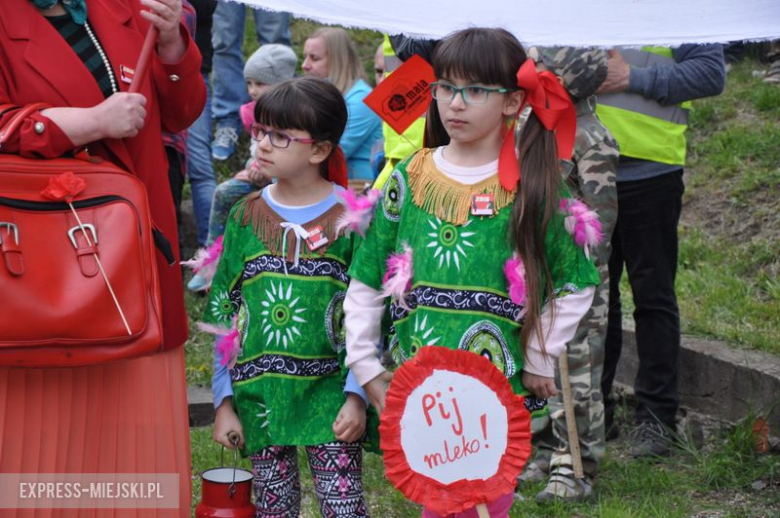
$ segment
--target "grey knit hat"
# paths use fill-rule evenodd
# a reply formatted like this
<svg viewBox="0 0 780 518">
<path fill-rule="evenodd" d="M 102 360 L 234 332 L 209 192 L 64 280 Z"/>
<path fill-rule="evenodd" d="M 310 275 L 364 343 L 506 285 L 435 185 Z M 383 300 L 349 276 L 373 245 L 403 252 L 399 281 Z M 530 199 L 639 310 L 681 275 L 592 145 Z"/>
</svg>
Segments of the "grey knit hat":
<svg viewBox="0 0 780 518">
<path fill-rule="evenodd" d="M 297 56 L 291 48 L 280 44 L 266 44 L 257 49 L 246 62 L 244 69 L 244 75 L 245 79 L 250 80 L 269 85 L 281 82 L 293 78 L 297 64 Z"/>
</svg>

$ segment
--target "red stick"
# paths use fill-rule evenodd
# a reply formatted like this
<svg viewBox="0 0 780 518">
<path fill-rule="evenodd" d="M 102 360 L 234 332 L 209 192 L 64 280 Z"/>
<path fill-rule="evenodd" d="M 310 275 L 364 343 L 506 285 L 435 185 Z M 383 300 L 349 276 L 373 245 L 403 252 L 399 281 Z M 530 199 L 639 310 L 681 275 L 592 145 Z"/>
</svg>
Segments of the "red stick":
<svg viewBox="0 0 780 518">
<path fill-rule="evenodd" d="M 157 29 L 152 25 L 150 25 L 147 33 L 144 42 L 135 70 L 134 78 L 129 90 L 130 93 L 135 93 L 139 92 L 145 76 L 150 64 L 150 58 L 156 44 L 157 36 Z"/>
</svg>

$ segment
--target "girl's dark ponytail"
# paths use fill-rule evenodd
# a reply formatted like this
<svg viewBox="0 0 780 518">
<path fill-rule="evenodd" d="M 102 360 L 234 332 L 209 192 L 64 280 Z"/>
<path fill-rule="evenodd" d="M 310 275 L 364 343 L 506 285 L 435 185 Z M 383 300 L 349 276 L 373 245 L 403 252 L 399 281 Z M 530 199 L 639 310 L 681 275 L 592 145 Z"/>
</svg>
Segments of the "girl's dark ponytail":
<svg viewBox="0 0 780 518">
<path fill-rule="evenodd" d="M 512 211 L 511 228 L 511 238 L 524 264 L 526 275 L 526 314 L 521 336 L 523 344 L 527 344 L 533 332 L 544 350 L 545 337 L 540 326 L 541 307 L 543 302 L 552 301 L 553 293 L 552 277 L 546 258 L 546 246 L 545 239 L 549 223 L 557 207 L 561 178 L 554 133 L 544 128 L 535 114 L 531 113 L 524 127 L 517 147 L 519 162 L 522 166 L 521 178 L 518 183 L 517 194 Z M 549 305 L 551 312 L 555 306 Z"/>
</svg>

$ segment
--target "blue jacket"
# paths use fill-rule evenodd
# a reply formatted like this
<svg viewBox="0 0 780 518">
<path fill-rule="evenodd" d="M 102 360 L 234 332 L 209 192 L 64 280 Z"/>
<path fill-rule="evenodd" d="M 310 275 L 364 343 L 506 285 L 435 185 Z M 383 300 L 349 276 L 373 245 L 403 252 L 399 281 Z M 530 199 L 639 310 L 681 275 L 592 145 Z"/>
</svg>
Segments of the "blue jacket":
<svg viewBox="0 0 780 518">
<path fill-rule="evenodd" d="M 373 180 L 374 176 L 370 163 L 372 146 L 377 140 L 382 138 L 381 120 L 362 100 L 373 90 L 364 80 L 358 80 L 346 94 L 345 97 L 348 113 L 347 125 L 340 141 L 347 163 L 349 179 L 360 179 Z"/>
</svg>

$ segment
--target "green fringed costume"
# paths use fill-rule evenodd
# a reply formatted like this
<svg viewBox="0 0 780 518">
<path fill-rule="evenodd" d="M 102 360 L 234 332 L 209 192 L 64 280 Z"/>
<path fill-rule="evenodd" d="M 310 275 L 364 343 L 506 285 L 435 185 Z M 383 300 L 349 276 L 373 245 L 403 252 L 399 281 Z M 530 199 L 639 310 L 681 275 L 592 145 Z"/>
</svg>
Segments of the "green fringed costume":
<svg viewBox="0 0 780 518">
<path fill-rule="evenodd" d="M 393 302 L 390 307 L 393 329 L 390 343 L 391 355 L 399 365 L 412 356 L 424 345 L 437 345 L 468 350 L 487 357 L 508 377 L 515 393 L 527 395 L 521 381 L 523 358 L 520 336 L 523 308 L 510 301 L 506 277 L 503 271 L 504 264 L 512 255 L 509 236 L 510 220 L 515 193 L 501 188 L 497 174 L 474 185 L 465 185 L 452 180 L 435 167 L 432 149 L 424 149 L 398 166 L 384 186 L 382 199 L 371 226 L 349 270 L 350 276 L 377 290 L 381 290 L 388 256 L 402 251 L 405 244 L 411 248 L 413 269 L 412 288 L 405 301 L 408 310 Z M 597 271 L 564 228 L 564 215 L 556 213 L 549 226 L 546 238 L 547 257 L 556 297 L 575 292 L 599 283 Z M 492 193 L 496 211 L 493 216 L 471 216 L 472 195 Z M 528 396 L 526 403 L 532 413 L 546 412 L 546 401 Z"/>
<path fill-rule="evenodd" d="M 316 219 L 302 226 L 307 229 L 320 225 L 329 242 L 313 252 L 301 241 L 299 264 L 294 266 L 296 239 L 293 231 L 284 234 L 283 219 L 272 210 L 259 192 L 245 197 L 231 211 L 224 237 L 224 251 L 212 285 L 210 301 L 203 319 L 208 322 L 229 327 L 237 314 L 243 348 L 230 372 L 234 394 L 234 403 L 245 433 L 245 454 L 250 454 L 272 445 L 315 445 L 335 441 L 332 425 L 345 399 L 343 388 L 347 370 L 344 365 L 345 349 L 345 330 L 343 324 L 343 302 L 348 282 L 347 270 L 352 258 L 355 238 L 335 234 L 335 222 L 344 209 L 337 204 Z M 369 434 L 376 443 L 376 421 L 369 425 Z"/>
</svg>

